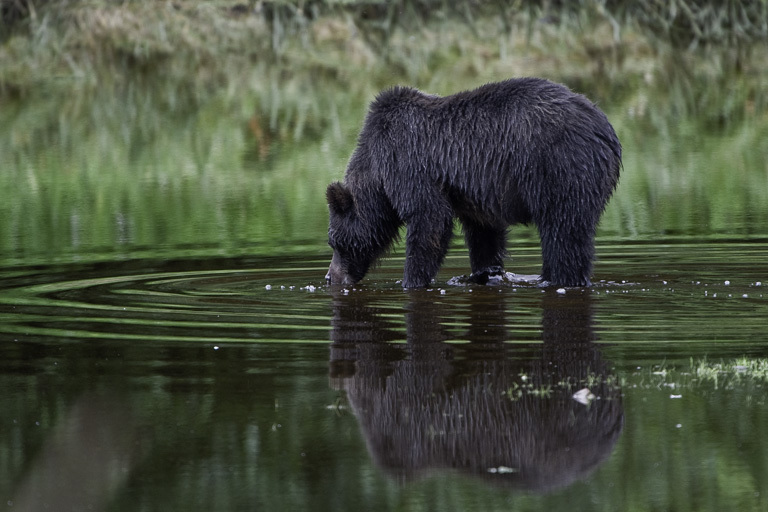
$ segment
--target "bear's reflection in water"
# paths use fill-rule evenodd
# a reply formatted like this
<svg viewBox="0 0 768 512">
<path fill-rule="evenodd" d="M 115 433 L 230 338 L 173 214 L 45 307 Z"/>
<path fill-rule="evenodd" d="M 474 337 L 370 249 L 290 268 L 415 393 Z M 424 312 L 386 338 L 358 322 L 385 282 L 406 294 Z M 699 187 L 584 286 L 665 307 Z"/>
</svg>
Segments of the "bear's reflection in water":
<svg viewBox="0 0 768 512">
<path fill-rule="evenodd" d="M 611 452 L 623 428 L 623 409 L 617 384 L 594 341 L 591 307 L 588 293 L 570 299 L 548 291 L 542 294 L 542 343 L 523 345 L 511 344 L 506 306 L 497 294 L 465 304 L 465 308 L 444 304 L 427 292 L 413 292 L 405 313 L 406 343 L 392 343 L 403 339 L 397 315 L 363 291 L 335 297 L 330 367 L 332 386 L 345 391 L 350 405 L 363 430 L 369 451 L 377 464 L 402 482 L 439 470 L 456 470 L 488 479 L 500 485 L 540 492 L 557 489 L 588 476 Z M 576 400 L 573 394 L 588 387 L 591 400 Z M 470 343 L 448 343 L 452 338 Z"/>
</svg>

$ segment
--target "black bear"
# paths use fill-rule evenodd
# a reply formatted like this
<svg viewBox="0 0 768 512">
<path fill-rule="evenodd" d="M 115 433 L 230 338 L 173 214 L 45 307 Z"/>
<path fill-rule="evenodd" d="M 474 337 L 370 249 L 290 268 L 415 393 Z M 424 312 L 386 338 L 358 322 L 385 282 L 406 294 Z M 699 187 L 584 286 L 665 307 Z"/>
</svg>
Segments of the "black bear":
<svg viewBox="0 0 768 512">
<path fill-rule="evenodd" d="M 502 269 L 508 225 L 536 223 L 541 241 L 543 265 L 541 280 L 555 286 L 589 286 L 594 255 L 594 234 L 601 215 L 618 182 L 621 163 L 621 145 L 608 119 L 592 102 L 564 86 L 539 78 L 516 78 L 443 97 L 429 95 L 409 87 L 397 87 L 381 92 L 371 105 L 343 181 L 330 184 L 326 192 L 330 213 L 329 242 L 334 254 L 326 279 L 330 284 L 353 284 L 362 279 L 372 264 L 389 249 L 403 224 L 407 226 L 403 288 L 427 287 L 437 275 L 452 238 L 454 217 L 461 222 L 469 252 L 472 275 L 477 278 Z"/>
</svg>

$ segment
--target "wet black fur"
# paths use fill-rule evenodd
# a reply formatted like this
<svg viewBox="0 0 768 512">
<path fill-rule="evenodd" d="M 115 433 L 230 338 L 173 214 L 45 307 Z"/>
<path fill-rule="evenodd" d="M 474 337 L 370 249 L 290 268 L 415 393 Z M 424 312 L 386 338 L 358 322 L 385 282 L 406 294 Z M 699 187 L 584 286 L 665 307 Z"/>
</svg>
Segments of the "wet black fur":
<svg viewBox="0 0 768 512">
<path fill-rule="evenodd" d="M 605 115 L 591 101 L 561 85 L 540 79 L 525 78 L 484 85 L 476 89 L 444 97 L 428 95 L 412 88 L 398 87 L 384 91 L 372 103 L 342 183 L 332 183 L 326 192 L 330 211 L 329 243 L 336 253 L 328 277 L 331 282 L 360 281 L 373 263 L 389 249 L 403 223 L 407 225 L 404 287 L 425 287 L 436 276 L 451 241 L 454 217 L 460 219 L 469 250 L 472 273 L 480 273 L 491 267 L 502 267 L 505 251 L 507 226 L 534 222 L 540 233 L 543 260 L 542 279 L 554 285 L 579 286 L 590 285 L 596 227 L 607 202 L 617 184 L 621 162 L 621 144 Z"/>
</svg>

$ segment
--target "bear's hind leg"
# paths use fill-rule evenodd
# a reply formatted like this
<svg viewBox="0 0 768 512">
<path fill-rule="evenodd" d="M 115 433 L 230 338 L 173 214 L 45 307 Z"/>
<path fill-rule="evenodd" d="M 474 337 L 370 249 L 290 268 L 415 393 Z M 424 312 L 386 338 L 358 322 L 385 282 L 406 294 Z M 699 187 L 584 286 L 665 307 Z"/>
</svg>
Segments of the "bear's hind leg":
<svg viewBox="0 0 768 512">
<path fill-rule="evenodd" d="M 465 240 L 469 250 L 470 264 L 473 276 L 485 276 L 503 272 L 504 260 L 506 256 L 506 227 L 493 227 L 476 223 L 463 219 L 462 222 L 464 230 Z"/>
<path fill-rule="evenodd" d="M 591 286 L 592 263 L 594 258 L 594 247 L 595 225 L 568 225 L 568 223 L 546 223 L 539 226 L 542 254 L 542 280 L 554 286 Z"/>
<path fill-rule="evenodd" d="M 453 232 L 453 219 L 449 214 L 441 219 L 437 219 L 424 214 L 420 219 L 409 222 L 407 227 L 406 248 L 406 258 L 403 283 L 403 288 L 427 287 L 436 276 L 449 247 Z"/>
</svg>

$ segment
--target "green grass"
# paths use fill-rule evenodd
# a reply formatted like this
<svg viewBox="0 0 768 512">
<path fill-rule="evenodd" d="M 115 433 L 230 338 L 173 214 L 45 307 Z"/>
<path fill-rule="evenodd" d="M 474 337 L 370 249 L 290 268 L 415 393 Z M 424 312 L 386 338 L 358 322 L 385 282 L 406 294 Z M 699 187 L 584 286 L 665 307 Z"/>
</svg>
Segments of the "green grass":
<svg viewBox="0 0 768 512">
<path fill-rule="evenodd" d="M 761 398 L 768 383 L 768 359 L 742 356 L 738 358 L 716 362 L 706 359 L 691 359 L 688 367 L 670 366 L 664 363 L 633 372 L 622 372 L 618 375 L 589 372 L 581 379 L 569 379 L 554 383 L 535 382 L 528 374 L 519 374 L 519 382 L 515 382 L 505 391 L 505 395 L 514 402 L 528 396 L 543 398 L 551 398 L 554 392 L 572 393 L 584 388 L 593 391 L 600 389 L 609 396 L 601 397 L 610 399 L 612 395 L 618 395 L 623 389 L 658 390 L 668 390 L 674 397 L 687 392 L 704 393 L 716 390 L 745 392 L 747 397 L 757 392 Z"/>
<path fill-rule="evenodd" d="M 622 375 L 620 386 L 624 388 L 628 387 L 650 390 L 669 390 L 671 394 L 676 395 L 686 392 L 699 392 L 706 393 L 713 390 L 740 391 L 748 394 L 756 392 L 762 395 L 768 382 L 768 359 L 742 356 L 737 358 L 715 362 L 706 358 L 696 359 L 691 358 L 687 367 L 670 366 L 664 363 Z"/>
<path fill-rule="evenodd" d="M 683 49 L 672 33 L 671 13 L 645 13 L 632 3 L 584 1 L 561 7 L 549 3 L 493 2 L 470 4 L 436 1 L 362 3 L 354 2 L 242 2 L 246 9 L 234 9 L 236 2 L 180 0 L 173 2 L 83 0 L 39 2 L 27 12 L 4 15 L 0 41 L 0 245 L 4 261 L 134 252 L 144 247 L 170 251 L 193 246 L 235 252 L 252 243 L 274 251 L 287 239 L 321 244 L 327 221 L 322 191 L 326 183 L 341 176 L 369 102 L 381 88 L 403 82 L 441 95 L 512 76 L 537 75 L 560 81 L 592 98 L 607 112 L 625 147 L 622 180 L 601 225 L 601 235 L 635 239 L 667 234 L 768 234 L 768 180 L 763 159 L 768 150 L 768 52 L 758 33 L 719 17 L 721 27 L 741 27 L 738 37 L 697 36 Z M 692 2 L 692 7 L 704 9 L 706 2 Z"/>
<path fill-rule="evenodd" d="M 760 358 L 755 359 L 744 357 L 728 361 L 712 362 L 705 359 L 697 361 L 691 361 L 692 374 L 699 381 L 703 383 L 712 383 L 716 386 L 727 388 L 746 383 L 750 383 L 763 385 L 768 384 L 768 359 Z"/>
</svg>

